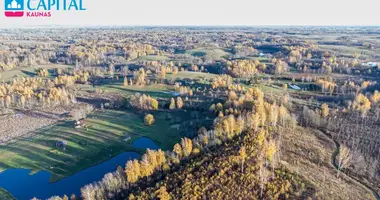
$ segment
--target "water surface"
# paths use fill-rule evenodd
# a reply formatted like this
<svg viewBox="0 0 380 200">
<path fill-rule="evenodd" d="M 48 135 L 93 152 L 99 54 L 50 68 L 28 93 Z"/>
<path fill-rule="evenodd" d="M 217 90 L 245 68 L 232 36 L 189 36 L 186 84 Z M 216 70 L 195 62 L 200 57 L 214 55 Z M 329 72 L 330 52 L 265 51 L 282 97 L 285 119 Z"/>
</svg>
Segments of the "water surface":
<svg viewBox="0 0 380 200">
<path fill-rule="evenodd" d="M 133 143 L 132 142 L 133 147 L 138 148 L 145 149 L 149 148 L 150 149 L 155 150 L 159 149 L 158 145 L 156 144 L 150 139 L 146 137 L 141 137 L 136 139 L 135 139 Z"/>
<path fill-rule="evenodd" d="M 129 160 L 138 158 L 141 156 L 134 152 L 125 152 L 107 161 L 95 166 L 86 169 L 66 178 L 54 183 L 50 183 L 50 173 L 46 171 L 40 171 L 30 176 L 31 170 L 23 169 L 9 169 L 1 173 L 0 174 L 0 187 L 3 188 L 12 194 L 17 200 L 28 200 L 34 197 L 41 199 L 46 199 L 52 196 L 57 195 L 62 197 L 65 194 L 69 196 L 74 193 L 78 198 L 80 195 L 80 188 L 89 183 L 101 180 L 106 173 L 112 172 L 116 171 L 117 167 L 120 166 L 124 167 L 126 162 Z M 133 142 L 133 146 L 137 148 L 143 148 L 158 149 L 158 146 L 153 141 L 148 138 L 143 137 L 137 139 Z"/>
</svg>

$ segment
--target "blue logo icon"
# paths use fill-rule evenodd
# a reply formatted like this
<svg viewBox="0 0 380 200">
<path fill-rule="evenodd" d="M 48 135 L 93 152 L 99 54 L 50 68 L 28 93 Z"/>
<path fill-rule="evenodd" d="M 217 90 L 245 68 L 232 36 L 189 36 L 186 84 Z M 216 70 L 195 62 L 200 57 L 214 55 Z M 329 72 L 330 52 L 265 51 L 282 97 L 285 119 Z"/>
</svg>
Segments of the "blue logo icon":
<svg viewBox="0 0 380 200">
<path fill-rule="evenodd" d="M 24 0 L 4 0 L 5 4 L 4 6 L 5 10 L 5 16 L 8 17 L 22 17 L 24 14 Z"/>
</svg>

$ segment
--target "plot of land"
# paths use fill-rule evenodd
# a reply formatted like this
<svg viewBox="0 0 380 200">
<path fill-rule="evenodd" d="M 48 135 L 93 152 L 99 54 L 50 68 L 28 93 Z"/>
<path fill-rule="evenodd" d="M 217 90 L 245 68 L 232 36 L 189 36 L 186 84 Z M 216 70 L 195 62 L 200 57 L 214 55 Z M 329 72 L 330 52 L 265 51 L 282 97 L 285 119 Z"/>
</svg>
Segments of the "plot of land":
<svg viewBox="0 0 380 200">
<path fill-rule="evenodd" d="M 56 181 L 74 173 L 111 158 L 122 152 L 129 151 L 141 151 L 140 149 L 136 149 L 132 146 L 132 142 L 137 138 L 142 137 L 147 137 L 153 140 L 160 148 L 165 149 L 172 148 L 174 144 L 180 140 L 181 136 L 180 131 L 188 131 L 184 129 L 178 130 L 171 127 L 172 123 L 178 123 L 171 120 L 167 120 L 168 113 L 162 112 L 150 112 L 155 116 L 156 122 L 153 126 L 145 126 L 143 122 L 143 115 L 137 114 L 130 111 L 123 111 L 108 110 L 108 111 L 95 113 L 89 117 L 86 124 L 89 127 L 78 130 L 74 130 L 72 121 L 63 122 L 51 127 L 41 130 L 39 134 L 31 138 L 24 138 L 0 148 L 0 171 L 10 168 L 19 168 L 32 169 L 33 171 L 46 170 L 52 173 L 51 181 Z M 188 118 L 187 114 L 182 112 L 175 112 L 170 114 L 172 119 L 177 119 Z M 56 147 L 56 141 L 67 141 L 68 143 L 65 151 L 61 148 Z M 122 141 L 126 137 L 132 137 L 128 142 Z"/>
<path fill-rule="evenodd" d="M 218 75 L 210 73 L 196 72 L 185 71 L 181 72 L 178 72 L 178 74 L 168 74 L 168 79 L 174 78 L 177 79 L 210 79 L 216 78 Z"/>
<path fill-rule="evenodd" d="M 63 69 L 72 67 L 73 66 L 65 65 L 52 64 L 50 65 L 43 65 L 28 67 L 19 68 L 15 68 L 11 70 L 3 72 L 0 72 L 0 74 L 3 76 L 0 76 L 0 80 L 9 81 L 15 78 L 20 77 L 27 77 L 34 76 L 36 75 L 35 70 L 40 68 L 44 68 L 49 70 L 50 73 L 52 73 L 52 70 L 56 68 L 61 68 Z"/>
<path fill-rule="evenodd" d="M 230 54 L 223 49 L 217 49 L 219 48 L 211 49 L 202 48 L 199 48 L 195 49 L 189 50 L 184 53 L 188 54 L 192 54 L 191 55 L 199 57 L 208 56 L 214 60 L 220 60 L 224 57 L 228 57 Z"/>
</svg>

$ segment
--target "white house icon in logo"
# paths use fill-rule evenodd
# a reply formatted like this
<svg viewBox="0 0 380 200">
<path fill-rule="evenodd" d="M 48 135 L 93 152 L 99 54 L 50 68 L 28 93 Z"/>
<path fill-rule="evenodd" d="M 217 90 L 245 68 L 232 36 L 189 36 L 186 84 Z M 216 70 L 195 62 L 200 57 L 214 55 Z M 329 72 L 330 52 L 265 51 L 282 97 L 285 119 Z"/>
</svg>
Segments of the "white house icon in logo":
<svg viewBox="0 0 380 200">
<path fill-rule="evenodd" d="M 9 4 L 8 4 L 7 8 L 10 9 L 20 9 L 21 7 L 21 5 L 16 2 L 18 1 L 14 0 Z"/>
<path fill-rule="evenodd" d="M 5 16 L 8 17 L 22 17 L 24 14 L 24 0 L 4 0 Z"/>
</svg>

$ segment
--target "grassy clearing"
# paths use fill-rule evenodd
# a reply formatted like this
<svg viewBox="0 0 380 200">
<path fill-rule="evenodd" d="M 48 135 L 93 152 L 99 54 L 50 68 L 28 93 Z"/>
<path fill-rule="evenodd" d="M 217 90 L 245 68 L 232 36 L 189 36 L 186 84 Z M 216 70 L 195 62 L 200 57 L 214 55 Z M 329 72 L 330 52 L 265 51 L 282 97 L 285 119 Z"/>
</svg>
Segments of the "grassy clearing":
<svg viewBox="0 0 380 200">
<path fill-rule="evenodd" d="M 0 200 L 15 200 L 15 198 L 9 193 L 5 190 L 1 188 L 0 189 Z"/>
<path fill-rule="evenodd" d="M 205 56 L 209 56 L 214 60 L 220 60 L 224 57 L 227 57 L 231 54 L 229 53 L 223 49 L 216 48 L 214 49 L 198 48 L 196 49 L 188 50 L 184 53 L 188 54 L 192 54 L 191 55 L 200 57 Z"/>
<path fill-rule="evenodd" d="M 94 87 L 90 85 L 77 85 L 80 89 L 89 92 L 94 92 L 96 88 L 102 89 L 104 92 L 118 93 L 126 97 L 130 95 L 132 95 L 136 93 L 146 94 L 155 97 L 168 98 L 173 96 L 165 92 L 167 92 L 174 91 L 174 87 L 169 85 L 161 84 L 157 84 L 142 86 L 133 85 L 131 86 L 123 86 L 123 78 L 118 79 L 120 80 L 113 79 L 115 80 L 104 79 L 101 84 L 95 87 Z"/>
<path fill-rule="evenodd" d="M 52 64 L 50 65 L 43 65 L 28 67 L 24 67 L 20 68 L 20 67 L 12 69 L 13 70 L 2 72 L 0 72 L 2 76 L 0 76 L 0 80 L 9 81 L 15 78 L 20 77 L 31 77 L 36 75 L 35 70 L 40 68 L 44 68 L 49 70 L 50 73 L 52 73 L 52 70 L 56 68 L 63 68 L 63 69 L 72 67 L 73 66 L 65 65 Z"/>
<path fill-rule="evenodd" d="M 204 79 L 212 79 L 217 77 L 219 75 L 210 73 L 196 72 L 184 71 L 182 72 L 178 72 L 176 75 L 172 74 L 168 74 L 167 77 L 169 79 L 186 79 L 184 78 L 191 79 L 199 80 Z"/>
<path fill-rule="evenodd" d="M 172 97 L 172 95 L 164 92 L 173 91 L 173 87 L 171 86 L 161 84 L 144 86 L 124 86 L 118 83 L 114 83 L 116 84 L 108 84 L 100 87 L 107 92 L 115 92 L 120 93 L 126 96 L 132 95 L 136 93 L 146 94 L 157 98 L 157 97 L 166 98 Z"/>
<path fill-rule="evenodd" d="M 336 45 L 319 45 L 319 48 L 323 50 L 330 50 L 338 52 L 342 54 L 346 54 L 351 56 L 356 53 L 360 53 L 364 55 L 371 55 L 376 53 L 368 49 L 357 47 L 350 46 Z"/>
<path fill-rule="evenodd" d="M 170 127 L 175 123 L 189 117 L 185 112 L 171 112 L 172 120 L 167 120 L 167 112 L 151 112 L 155 117 L 156 123 L 152 126 L 145 126 L 143 122 L 143 114 L 137 114 L 132 112 L 108 110 L 104 112 L 98 112 L 88 117 L 87 123 L 88 129 L 75 130 L 73 127 L 73 122 L 63 122 L 41 130 L 36 136 L 29 138 L 24 138 L 8 145 L 0 148 L 0 171 L 12 168 L 20 168 L 31 169 L 35 172 L 41 170 L 45 170 L 52 173 L 51 181 L 57 181 L 74 173 L 109 159 L 125 151 L 134 151 L 141 152 L 141 149 L 136 149 L 132 146 L 132 142 L 137 138 L 142 137 L 147 137 L 153 140 L 161 149 L 170 149 L 181 137 L 181 131 L 187 131 L 183 129 L 178 130 Z M 56 141 L 68 141 L 67 151 L 55 147 Z M 122 141 L 127 137 L 132 137 L 128 142 Z"/>
<path fill-rule="evenodd" d="M 170 58 L 166 56 L 149 55 L 148 55 L 146 56 L 141 56 L 135 60 L 137 60 L 144 61 L 142 60 L 149 61 L 158 61 L 169 60 Z"/>
</svg>

